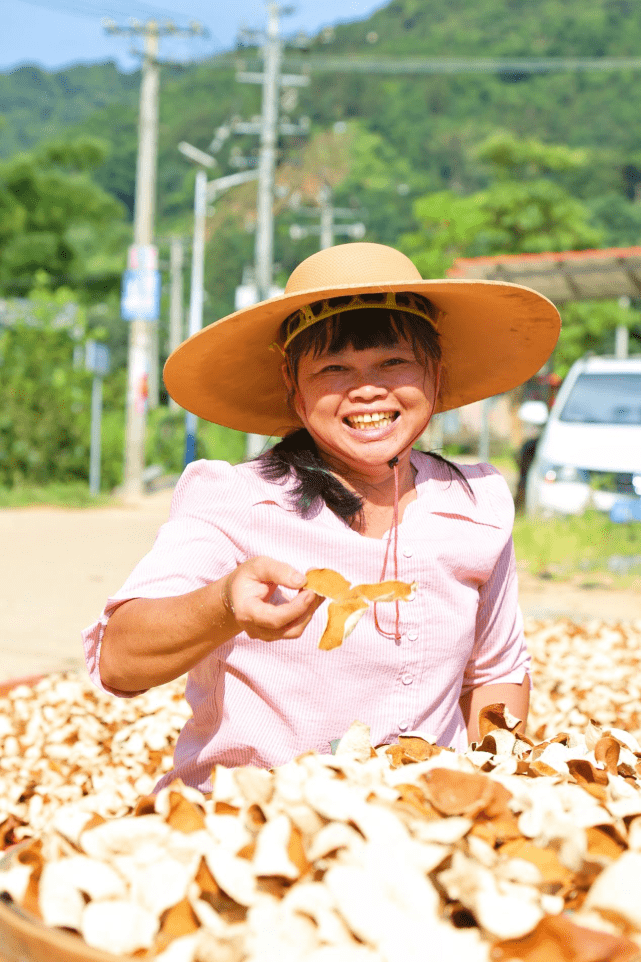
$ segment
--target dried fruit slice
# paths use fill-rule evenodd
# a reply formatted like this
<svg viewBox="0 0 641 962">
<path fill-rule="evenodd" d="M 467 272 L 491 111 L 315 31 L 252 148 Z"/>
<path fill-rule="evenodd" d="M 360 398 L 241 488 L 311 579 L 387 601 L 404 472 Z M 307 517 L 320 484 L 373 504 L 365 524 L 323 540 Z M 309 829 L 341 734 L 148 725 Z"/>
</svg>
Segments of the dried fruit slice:
<svg viewBox="0 0 641 962">
<path fill-rule="evenodd" d="M 343 642 L 354 629 L 367 608 L 367 602 L 359 598 L 354 598 L 340 604 L 336 602 L 331 602 L 328 607 L 328 615 L 327 624 L 319 643 L 319 648 L 323 650 L 330 650 L 341 646 Z"/>
<path fill-rule="evenodd" d="M 416 589 L 416 583 L 409 583 L 392 580 L 373 584 L 365 584 L 356 586 L 353 590 L 361 597 L 373 602 L 381 602 L 399 600 L 409 600 Z"/>
<path fill-rule="evenodd" d="M 410 600 L 416 589 L 416 583 L 410 584 L 398 581 L 389 581 L 372 584 L 363 584 L 352 587 L 343 576 L 331 569 L 310 569 L 306 574 L 306 587 L 322 597 L 330 599 L 327 624 L 318 647 L 323 650 L 329 650 L 339 647 L 355 627 L 370 603 Z"/>
<path fill-rule="evenodd" d="M 553 917 L 549 916 L 541 920 L 536 929 L 521 939 L 496 943 L 492 950 L 492 958 L 499 962 L 512 962 L 515 958 L 527 962 L 633 962 L 638 956 L 638 946 L 630 940 L 603 932 L 586 929 L 578 926 L 565 916 Z"/>
<path fill-rule="evenodd" d="M 521 723 L 521 719 L 512 716 L 503 703 L 495 703 L 483 707 L 479 712 L 479 725 L 480 739 L 483 740 L 485 736 L 495 729 L 506 730 L 513 733 Z"/>
<path fill-rule="evenodd" d="M 99 902 L 91 902 L 85 907 L 82 919 L 81 934 L 88 945 L 117 955 L 130 954 L 138 950 L 152 948 L 160 924 L 154 914 L 128 900 L 113 899 Z"/>
<path fill-rule="evenodd" d="M 351 585 L 344 577 L 332 569 L 325 568 L 323 569 L 311 569 L 306 574 L 307 581 L 304 587 L 324 597 L 335 600 L 339 600 L 346 596 L 351 590 Z"/>
<path fill-rule="evenodd" d="M 461 815 L 473 818 L 492 804 L 496 788 L 502 787 L 485 776 L 480 774 L 456 771 L 444 768 L 434 768 L 427 772 L 421 780 L 426 795 L 435 808 L 446 816 Z"/>
</svg>

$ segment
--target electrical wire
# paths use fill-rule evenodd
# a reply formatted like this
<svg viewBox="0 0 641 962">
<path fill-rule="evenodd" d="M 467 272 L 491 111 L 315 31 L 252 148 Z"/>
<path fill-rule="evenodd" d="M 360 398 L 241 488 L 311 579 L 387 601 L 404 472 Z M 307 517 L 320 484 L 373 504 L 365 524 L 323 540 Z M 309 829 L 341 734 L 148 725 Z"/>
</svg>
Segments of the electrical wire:
<svg viewBox="0 0 641 962">
<path fill-rule="evenodd" d="M 174 19 L 180 26 L 181 22 L 186 25 L 196 18 L 190 18 L 184 13 L 159 5 L 146 3 L 142 0 L 108 0 L 104 2 L 95 3 L 90 0 L 21 0 L 21 2 L 41 7 L 51 11 L 54 10 L 74 16 L 83 17 L 94 19 L 106 17 L 115 19 L 122 18 L 128 21 L 137 16 L 147 18 L 153 17 Z M 212 32 L 207 26 L 210 41 L 214 41 L 214 46 L 221 50 L 225 46 Z"/>
</svg>

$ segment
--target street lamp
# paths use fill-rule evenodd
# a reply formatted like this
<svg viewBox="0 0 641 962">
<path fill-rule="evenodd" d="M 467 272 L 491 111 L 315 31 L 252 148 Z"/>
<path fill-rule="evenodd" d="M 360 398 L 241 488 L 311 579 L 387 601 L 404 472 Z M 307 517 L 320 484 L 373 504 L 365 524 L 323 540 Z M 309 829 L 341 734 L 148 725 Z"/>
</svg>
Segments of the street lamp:
<svg viewBox="0 0 641 962">
<path fill-rule="evenodd" d="M 189 319 L 188 330 L 189 337 L 201 330 L 203 313 L 205 235 L 207 204 L 229 189 L 256 178 L 259 173 L 255 170 L 244 171 L 221 177 L 208 182 L 206 170 L 202 166 L 212 167 L 218 162 L 208 154 L 185 142 L 181 142 L 178 148 L 185 156 L 199 164 L 200 168 L 196 175 L 194 202 L 194 217 Z M 184 465 L 186 466 L 195 459 L 196 443 L 197 416 L 191 412 L 186 412 L 185 431 L 185 448 Z"/>
</svg>

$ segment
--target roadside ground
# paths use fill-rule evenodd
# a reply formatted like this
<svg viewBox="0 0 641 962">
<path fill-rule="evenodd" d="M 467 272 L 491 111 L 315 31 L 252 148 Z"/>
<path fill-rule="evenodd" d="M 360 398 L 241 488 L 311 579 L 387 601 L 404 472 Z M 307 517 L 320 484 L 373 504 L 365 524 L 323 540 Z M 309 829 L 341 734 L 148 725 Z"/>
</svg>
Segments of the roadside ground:
<svg viewBox="0 0 641 962">
<path fill-rule="evenodd" d="M 44 507 L 0 510 L 0 633 L 0 681 L 64 669 L 84 669 L 79 632 L 97 618 L 108 595 L 118 589 L 139 559 L 152 547 L 158 528 L 168 518 L 171 490 L 161 490 L 142 499 L 136 506 L 116 505 L 78 510 Z M 591 587 L 539 579 L 525 572 L 520 577 L 520 598 L 523 615 L 538 618 L 569 618 L 578 622 L 592 619 L 632 621 L 641 619 L 641 585 L 620 591 L 597 585 Z"/>
</svg>

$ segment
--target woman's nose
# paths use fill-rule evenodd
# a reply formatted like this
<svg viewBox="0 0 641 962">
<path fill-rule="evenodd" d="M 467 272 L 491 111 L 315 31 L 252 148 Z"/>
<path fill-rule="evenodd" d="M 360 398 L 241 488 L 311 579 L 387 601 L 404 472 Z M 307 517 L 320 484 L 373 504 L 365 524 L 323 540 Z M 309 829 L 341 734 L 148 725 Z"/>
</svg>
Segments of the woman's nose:
<svg viewBox="0 0 641 962">
<path fill-rule="evenodd" d="M 387 388 L 382 384 L 376 382 L 373 378 L 360 379 L 357 383 L 353 384 L 349 391 L 349 395 L 351 399 L 373 400 L 375 398 L 387 395 Z"/>
</svg>

